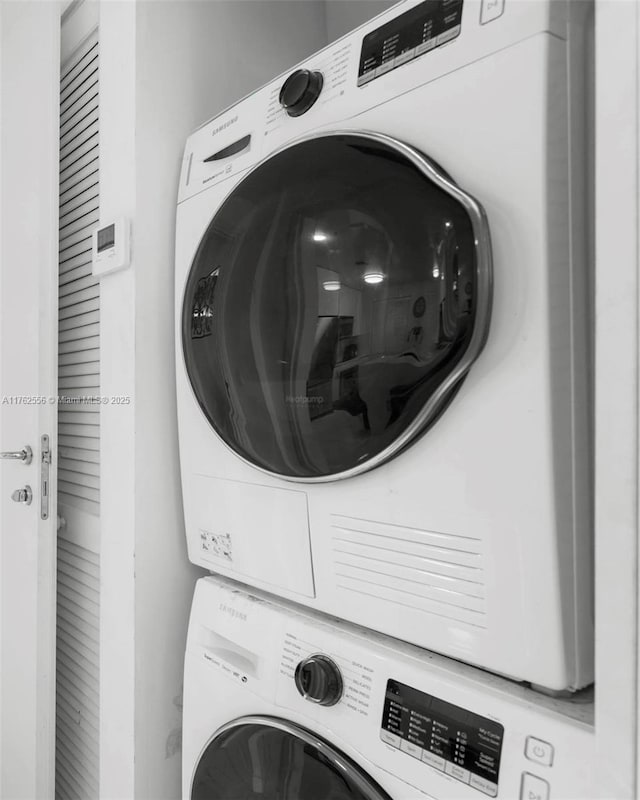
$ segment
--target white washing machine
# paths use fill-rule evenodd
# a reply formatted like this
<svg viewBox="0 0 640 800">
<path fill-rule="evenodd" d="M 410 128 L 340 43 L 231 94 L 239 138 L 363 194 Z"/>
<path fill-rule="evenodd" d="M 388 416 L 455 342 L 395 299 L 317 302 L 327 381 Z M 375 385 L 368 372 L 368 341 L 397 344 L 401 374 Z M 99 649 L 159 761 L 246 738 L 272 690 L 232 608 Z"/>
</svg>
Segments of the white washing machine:
<svg viewBox="0 0 640 800">
<path fill-rule="evenodd" d="M 418 800 L 479 800 L 484 796 L 515 800 L 589 800 L 595 798 L 593 772 L 595 745 L 590 704 L 551 700 L 502 679 L 342 622 L 295 609 L 257 592 L 253 597 L 226 579 L 205 578 L 198 582 L 191 616 L 185 666 L 183 757 L 183 800 Z"/>
<path fill-rule="evenodd" d="M 189 557 L 192 562 L 287 598 L 482 667 L 555 690 L 586 686 L 593 678 L 592 555 L 587 311 L 590 279 L 585 254 L 584 48 L 589 4 L 541 0 L 407 0 L 260 89 L 197 130 L 187 142 L 179 190 L 176 257 L 177 381 L 181 463 Z"/>
</svg>

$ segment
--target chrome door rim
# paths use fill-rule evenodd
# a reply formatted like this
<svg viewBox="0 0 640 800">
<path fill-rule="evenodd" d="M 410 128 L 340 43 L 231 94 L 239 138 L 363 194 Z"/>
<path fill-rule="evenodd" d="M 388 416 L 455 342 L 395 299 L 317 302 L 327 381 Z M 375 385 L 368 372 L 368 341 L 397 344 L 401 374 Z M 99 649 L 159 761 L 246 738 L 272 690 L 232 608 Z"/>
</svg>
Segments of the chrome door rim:
<svg viewBox="0 0 640 800">
<path fill-rule="evenodd" d="M 250 725 L 259 725 L 280 730 L 293 736 L 313 747 L 336 768 L 338 772 L 347 775 L 358 790 L 363 795 L 369 800 L 391 800 L 390 796 L 351 759 L 342 755 L 340 751 L 326 741 L 307 729 L 296 724 L 280 718 L 263 715 L 251 715 L 234 719 L 218 728 L 201 751 L 195 764 L 191 781 L 190 792 L 190 798 L 193 792 L 193 782 L 197 768 L 210 745 L 223 734 L 233 729 Z"/>
<path fill-rule="evenodd" d="M 360 129 L 333 129 L 317 131 L 288 141 L 252 166 L 224 197 L 210 219 L 210 223 L 230 195 L 249 176 L 272 158 L 299 144 L 321 138 L 348 136 L 360 137 L 383 144 L 400 153 L 423 173 L 429 180 L 461 204 L 471 220 L 476 256 L 477 303 L 476 318 L 470 342 L 457 365 L 436 390 L 410 425 L 388 446 L 357 466 L 332 474 L 306 477 L 287 475 L 269 470 L 242 456 L 221 437 L 206 417 L 195 394 L 186 364 L 183 342 L 181 348 L 183 364 L 193 398 L 214 434 L 233 455 L 252 468 L 268 476 L 296 484 L 328 483 L 348 479 L 368 472 L 391 460 L 409 445 L 440 413 L 444 400 L 469 370 L 480 354 L 487 339 L 491 315 L 493 287 L 493 261 L 488 220 L 483 207 L 473 196 L 462 189 L 434 162 L 415 148 L 389 135 Z M 180 329 L 182 332 L 182 317 L 186 288 L 192 264 L 185 275 L 180 308 Z"/>
</svg>

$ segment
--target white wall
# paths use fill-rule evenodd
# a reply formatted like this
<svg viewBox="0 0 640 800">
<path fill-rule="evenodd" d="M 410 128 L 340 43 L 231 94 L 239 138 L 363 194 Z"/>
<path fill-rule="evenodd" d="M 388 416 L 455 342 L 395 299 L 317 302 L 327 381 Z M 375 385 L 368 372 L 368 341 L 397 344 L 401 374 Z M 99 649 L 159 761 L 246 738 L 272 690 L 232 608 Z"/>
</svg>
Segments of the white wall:
<svg viewBox="0 0 640 800">
<path fill-rule="evenodd" d="M 396 4 L 397 0 L 325 0 L 326 10 L 326 19 L 328 42 L 332 42 L 368 21 L 388 8 Z"/>
<path fill-rule="evenodd" d="M 639 648 L 638 580 L 640 551 L 638 547 L 639 415 L 639 328 L 640 200 L 640 131 L 638 113 L 640 101 L 640 5 L 619 0 L 597 0 L 595 53 L 596 81 L 596 344 L 596 687 L 597 796 L 606 800 L 629 800 L 640 797 L 640 739 L 637 732 L 640 695 L 638 664 Z"/>
<path fill-rule="evenodd" d="M 106 407 L 103 419 L 102 619 L 101 796 L 106 800 L 176 800 L 180 795 L 180 756 L 182 672 L 188 612 L 197 572 L 187 561 L 180 492 L 175 399 L 173 254 L 176 190 L 185 138 L 196 126 L 327 43 L 324 5 L 316 0 L 249 0 L 225 2 L 166 2 L 104 3 L 101 10 L 101 180 L 103 221 L 122 213 L 132 218 L 133 267 L 102 281 L 102 394 L 132 395 L 132 407 Z"/>
<path fill-rule="evenodd" d="M 133 266 L 128 270 L 101 279 L 101 391 L 105 396 L 130 395 L 132 405 L 103 406 L 101 410 L 101 584 L 100 665 L 101 687 L 100 720 L 100 796 L 106 800 L 127 800 L 134 797 L 135 607 L 135 372 L 137 364 L 135 350 L 135 284 L 137 261 L 134 254 Z M 135 157 L 135 5 L 131 3 L 102 3 L 100 11 L 100 209 L 103 222 L 122 214 L 135 221 L 136 204 Z"/>
</svg>

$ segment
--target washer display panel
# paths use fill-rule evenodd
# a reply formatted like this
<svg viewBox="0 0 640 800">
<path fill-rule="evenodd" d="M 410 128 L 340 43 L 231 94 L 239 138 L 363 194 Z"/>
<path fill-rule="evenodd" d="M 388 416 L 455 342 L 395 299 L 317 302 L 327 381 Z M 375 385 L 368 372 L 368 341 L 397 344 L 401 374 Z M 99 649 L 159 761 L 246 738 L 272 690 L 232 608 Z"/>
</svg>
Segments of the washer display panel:
<svg viewBox="0 0 640 800">
<path fill-rule="evenodd" d="M 247 718 L 230 724 L 217 735 L 206 748 L 196 768 L 192 784 L 191 800 L 389 800 L 388 794 L 353 762 L 322 739 L 299 727 L 280 720 L 268 718 Z"/>
<path fill-rule="evenodd" d="M 299 480 L 326 480 L 364 471 L 388 460 L 428 428 L 450 401 L 485 339 L 489 316 L 491 272 L 490 245 L 482 209 L 431 162 L 411 148 L 374 134 L 332 134 L 299 142 L 264 161 L 237 185 L 214 216 L 199 246 L 186 284 L 182 322 L 183 349 L 187 371 L 198 403 L 216 432 L 241 458 L 270 473 Z"/>
</svg>

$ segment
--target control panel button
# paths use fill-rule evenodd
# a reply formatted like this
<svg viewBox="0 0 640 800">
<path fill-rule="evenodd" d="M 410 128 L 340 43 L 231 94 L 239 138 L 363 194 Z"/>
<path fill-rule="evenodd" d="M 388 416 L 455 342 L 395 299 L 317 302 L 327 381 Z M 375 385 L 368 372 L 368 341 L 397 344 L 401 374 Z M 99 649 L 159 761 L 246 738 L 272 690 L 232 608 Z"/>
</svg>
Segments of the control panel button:
<svg viewBox="0 0 640 800">
<path fill-rule="evenodd" d="M 399 749 L 402 741 L 400 737 L 385 730 L 380 730 L 380 737 L 383 742 L 391 746 Z"/>
<path fill-rule="evenodd" d="M 400 750 L 420 760 L 422 755 L 422 748 L 412 743 L 405 740 L 401 740 Z"/>
<path fill-rule="evenodd" d="M 445 768 L 445 773 L 465 783 L 469 783 L 471 774 L 469 771 L 459 766 L 459 765 L 447 762 Z"/>
<path fill-rule="evenodd" d="M 422 761 L 437 769 L 441 771 L 445 771 L 445 766 L 446 764 L 445 759 L 430 752 L 425 750 L 422 754 Z"/>
<path fill-rule="evenodd" d="M 429 39 L 416 47 L 416 57 L 433 49 L 437 46 L 437 40 L 435 37 Z"/>
<path fill-rule="evenodd" d="M 549 800 L 550 794 L 550 788 L 548 782 L 530 773 L 522 773 L 522 779 L 520 796 L 520 800 Z"/>
<path fill-rule="evenodd" d="M 439 35 L 436 40 L 438 46 L 442 45 L 454 39 L 459 35 L 462 27 L 458 25 Z"/>
<path fill-rule="evenodd" d="M 382 63 L 376 70 L 376 77 L 378 77 L 385 74 L 395 68 L 395 64 L 394 59 L 390 59 Z"/>
<path fill-rule="evenodd" d="M 405 51 L 400 55 L 395 58 L 394 63 L 394 67 L 401 66 L 416 57 L 415 47 L 409 49 Z"/>
<path fill-rule="evenodd" d="M 374 68 L 364 73 L 358 78 L 357 85 L 361 86 L 373 80 L 376 76 L 376 69 Z"/>
<path fill-rule="evenodd" d="M 498 788 L 496 784 L 478 776 L 471 774 L 470 781 L 470 786 L 478 790 L 491 797 L 496 797 L 497 795 Z"/>
<path fill-rule="evenodd" d="M 529 736 L 526 741 L 525 748 L 525 755 L 527 759 L 546 766 L 552 766 L 553 763 L 554 749 L 552 745 L 542 740 Z"/>
<path fill-rule="evenodd" d="M 505 5 L 505 0 L 482 0 L 480 19 L 480 24 L 486 24 L 500 17 L 504 13 Z"/>
</svg>

